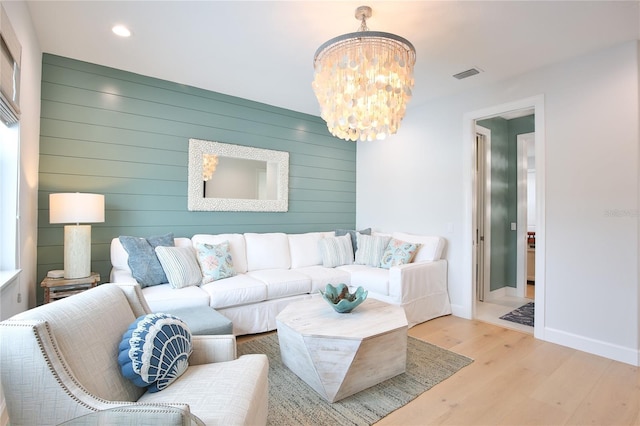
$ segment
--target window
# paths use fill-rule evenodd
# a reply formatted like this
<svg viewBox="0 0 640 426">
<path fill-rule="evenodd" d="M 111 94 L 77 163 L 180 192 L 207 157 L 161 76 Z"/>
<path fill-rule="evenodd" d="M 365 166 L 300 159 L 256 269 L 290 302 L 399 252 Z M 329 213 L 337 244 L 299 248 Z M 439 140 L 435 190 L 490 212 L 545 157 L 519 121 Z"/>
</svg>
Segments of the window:
<svg viewBox="0 0 640 426">
<path fill-rule="evenodd" d="M 15 124 L 9 127 L 0 121 L 0 270 L 4 272 L 19 269 L 18 256 L 18 211 L 19 179 L 19 125 Z"/>
</svg>

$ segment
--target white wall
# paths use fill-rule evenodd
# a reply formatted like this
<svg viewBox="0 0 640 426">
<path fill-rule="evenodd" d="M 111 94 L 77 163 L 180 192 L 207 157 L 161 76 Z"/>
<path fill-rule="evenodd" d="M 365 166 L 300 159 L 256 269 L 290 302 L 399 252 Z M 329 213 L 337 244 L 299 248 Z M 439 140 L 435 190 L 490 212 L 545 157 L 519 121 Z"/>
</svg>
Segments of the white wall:
<svg viewBox="0 0 640 426">
<path fill-rule="evenodd" d="M 35 306 L 36 301 L 35 290 L 40 281 L 36 275 L 37 205 L 40 116 L 41 71 L 42 53 L 31 20 L 30 14 L 26 2 L 6 1 L 2 3 L 22 47 L 20 99 L 21 116 L 20 121 L 20 190 L 19 209 L 21 226 L 19 230 L 20 240 L 19 266 L 22 270 L 19 280 L 22 291 L 27 293 L 29 298 L 23 297 L 25 308 Z"/>
<path fill-rule="evenodd" d="M 538 70 L 511 80 L 423 105 L 410 105 L 398 134 L 386 141 L 359 144 L 357 163 L 357 228 L 372 226 L 381 231 L 401 231 L 442 235 L 448 239 L 449 285 L 452 304 L 462 311 L 470 310 L 472 290 L 464 261 L 465 198 L 463 132 L 463 117 L 465 113 L 544 94 L 546 162 L 546 270 L 544 339 L 638 365 L 640 349 L 638 277 L 639 123 L 638 43 L 634 41 Z"/>
<path fill-rule="evenodd" d="M 37 205 L 40 116 L 41 68 L 42 52 L 39 45 L 27 6 L 25 2 L 6 1 L 2 4 L 22 47 L 20 101 L 21 114 L 20 121 L 20 192 L 19 203 L 20 225 L 19 233 L 20 239 L 19 266 L 22 270 L 18 279 L 19 290 L 22 294 L 21 302 L 14 306 L 4 306 L 7 301 L 3 301 L 3 309 L 17 312 L 35 306 L 37 277 L 36 276 Z M 0 424 L 6 424 L 7 418 L 3 393 L 0 387 Z M 10 300 L 15 300 L 12 289 Z M 26 291 L 29 297 L 23 297 Z"/>
</svg>

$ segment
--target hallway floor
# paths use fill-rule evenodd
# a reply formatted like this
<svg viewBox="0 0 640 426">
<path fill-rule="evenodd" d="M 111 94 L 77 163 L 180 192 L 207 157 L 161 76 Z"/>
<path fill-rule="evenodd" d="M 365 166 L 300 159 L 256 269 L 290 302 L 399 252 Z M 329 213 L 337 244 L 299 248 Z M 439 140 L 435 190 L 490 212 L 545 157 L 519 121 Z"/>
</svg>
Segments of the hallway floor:
<svg viewBox="0 0 640 426">
<path fill-rule="evenodd" d="M 528 284 L 526 293 L 527 298 L 511 296 L 505 296 L 500 298 L 494 299 L 489 302 L 477 302 L 476 309 L 475 319 L 481 321 L 526 333 L 533 334 L 533 327 L 531 327 L 500 319 L 500 317 L 525 304 L 534 300 L 535 296 L 535 285 Z"/>
</svg>

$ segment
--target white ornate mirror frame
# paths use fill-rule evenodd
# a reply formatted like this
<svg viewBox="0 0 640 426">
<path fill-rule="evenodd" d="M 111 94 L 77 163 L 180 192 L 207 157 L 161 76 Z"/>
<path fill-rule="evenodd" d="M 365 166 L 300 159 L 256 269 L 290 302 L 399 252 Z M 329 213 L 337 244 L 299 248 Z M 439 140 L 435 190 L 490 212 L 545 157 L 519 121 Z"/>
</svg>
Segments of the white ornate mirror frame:
<svg viewBox="0 0 640 426">
<path fill-rule="evenodd" d="M 267 212 L 288 212 L 288 186 L 289 164 L 289 153 L 285 152 L 196 139 L 189 139 L 188 190 L 188 211 L 244 211 Z M 266 162 L 268 166 L 273 166 L 276 171 L 277 180 L 276 185 L 277 196 L 271 199 L 222 198 L 204 197 L 205 183 L 203 179 L 203 161 L 205 155 L 209 155 Z"/>
</svg>

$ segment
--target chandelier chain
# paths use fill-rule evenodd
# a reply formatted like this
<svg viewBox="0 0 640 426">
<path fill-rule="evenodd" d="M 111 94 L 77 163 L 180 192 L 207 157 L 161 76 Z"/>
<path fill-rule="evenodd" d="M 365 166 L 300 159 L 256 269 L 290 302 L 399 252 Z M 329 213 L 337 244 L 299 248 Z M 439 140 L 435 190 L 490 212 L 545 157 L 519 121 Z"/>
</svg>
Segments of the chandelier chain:
<svg viewBox="0 0 640 426">
<path fill-rule="evenodd" d="M 362 14 L 360 27 L 358 31 L 363 32 L 365 32 L 369 30 L 369 29 L 366 22 L 366 18 L 365 14 Z"/>
</svg>

